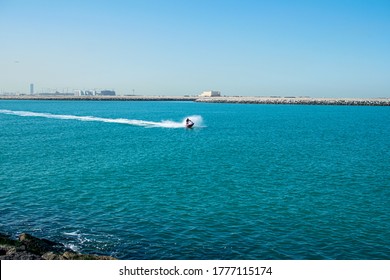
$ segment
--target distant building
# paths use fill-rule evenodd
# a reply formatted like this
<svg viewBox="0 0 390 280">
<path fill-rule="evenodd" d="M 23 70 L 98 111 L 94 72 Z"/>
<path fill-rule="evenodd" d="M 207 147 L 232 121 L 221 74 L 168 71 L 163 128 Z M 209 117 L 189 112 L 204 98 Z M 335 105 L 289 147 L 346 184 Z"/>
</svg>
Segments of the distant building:
<svg viewBox="0 0 390 280">
<path fill-rule="evenodd" d="M 30 94 L 34 94 L 34 84 L 31 83 L 30 86 Z"/>
<path fill-rule="evenodd" d="M 116 92 L 112 90 L 103 90 L 99 92 L 95 90 L 74 90 L 74 95 L 77 96 L 115 96 L 116 94 Z"/>
<path fill-rule="evenodd" d="M 74 90 L 74 94 L 75 96 L 79 96 L 84 95 L 84 91 L 80 90 Z"/>
<path fill-rule="evenodd" d="M 221 96 L 221 95 L 220 91 L 205 91 L 198 96 L 203 97 L 216 97 Z"/>
<path fill-rule="evenodd" d="M 97 95 L 96 91 L 94 90 L 86 90 L 85 92 L 84 90 L 84 95 Z"/>
<path fill-rule="evenodd" d="M 115 91 L 111 90 L 102 90 L 100 93 L 100 95 L 109 96 L 114 96 L 116 95 Z"/>
</svg>

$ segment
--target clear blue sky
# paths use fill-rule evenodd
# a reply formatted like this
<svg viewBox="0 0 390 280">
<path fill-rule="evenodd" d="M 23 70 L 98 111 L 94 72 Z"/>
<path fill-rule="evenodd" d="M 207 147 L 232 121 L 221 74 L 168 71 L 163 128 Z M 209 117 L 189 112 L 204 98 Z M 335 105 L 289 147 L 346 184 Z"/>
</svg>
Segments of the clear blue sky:
<svg viewBox="0 0 390 280">
<path fill-rule="evenodd" d="M 220 90 L 223 95 L 246 95 L 265 96 L 269 95 L 327 97 L 390 97 L 390 0 L 329 0 L 325 1 L 241 0 L 183 0 L 73 1 L 40 1 L 0 0 L 0 92 L 15 91 L 29 93 L 29 83 L 34 83 L 36 91 L 48 89 L 66 90 L 81 89 L 114 89 L 120 94 L 132 94 L 133 88 L 136 94 L 155 95 L 172 95 L 197 94 L 204 90 Z"/>
</svg>

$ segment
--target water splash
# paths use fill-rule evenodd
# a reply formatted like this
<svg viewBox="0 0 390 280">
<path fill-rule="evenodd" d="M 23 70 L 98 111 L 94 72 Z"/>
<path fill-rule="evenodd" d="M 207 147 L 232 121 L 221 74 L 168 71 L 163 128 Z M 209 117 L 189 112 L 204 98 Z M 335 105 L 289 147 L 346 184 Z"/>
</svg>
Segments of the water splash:
<svg viewBox="0 0 390 280">
<path fill-rule="evenodd" d="M 42 113 L 24 111 L 0 110 L 0 113 L 3 114 L 13 115 L 25 117 L 40 117 L 52 119 L 73 120 L 94 122 L 115 123 L 146 127 L 152 127 L 175 128 L 185 128 L 185 121 L 188 117 L 195 123 L 195 127 L 203 127 L 203 120 L 201 116 L 197 115 L 190 116 L 183 118 L 183 120 L 179 122 L 168 120 L 163 120 L 159 122 L 148 121 L 144 120 L 129 119 L 121 118 L 104 118 L 92 116 L 61 115 L 60 114 Z"/>
</svg>

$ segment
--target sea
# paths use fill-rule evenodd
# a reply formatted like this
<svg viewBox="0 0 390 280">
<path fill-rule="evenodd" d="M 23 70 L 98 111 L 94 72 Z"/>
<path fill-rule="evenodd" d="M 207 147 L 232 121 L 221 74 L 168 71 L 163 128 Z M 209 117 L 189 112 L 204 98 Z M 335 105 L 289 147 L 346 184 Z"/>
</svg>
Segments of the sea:
<svg viewBox="0 0 390 280">
<path fill-rule="evenodd" d="M 250 260 L 362 259 L 367 260 L 390 259 L 390 107 L 349 106 L 223 104 L 174 101 L 53 101 L 3 100 L 0 104 L 0 231 L 16 237 L 23 232 L 58 242 L 77 252 L 108 255 L 125 260 L 213 260 Z M 196 124 L 191 130 L 184 127 L 185 118 L 190 118 Z"/>
</svg>

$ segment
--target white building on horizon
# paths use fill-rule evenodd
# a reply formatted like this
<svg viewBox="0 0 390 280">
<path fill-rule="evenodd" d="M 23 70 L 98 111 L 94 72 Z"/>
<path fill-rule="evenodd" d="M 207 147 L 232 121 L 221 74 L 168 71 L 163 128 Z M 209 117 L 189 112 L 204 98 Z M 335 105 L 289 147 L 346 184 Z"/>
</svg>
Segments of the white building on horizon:
<svg viewBox="0 0 390 280">
<path fill-rule="evenodd" d="M 203 97 L 217 97 L 221 96 L 221 92 L 219 91 L 214 91 L 210 90 L 212 91 L 205 91 L 198 96 Z"/>
<path fill-rule="evenodd" d="M 101 90 L 100 92 L 96 90 L 74 90 L 74 95 L 77 96 L 91 96 L 104 95 L 115 96 L 116 94 L 117 93 L 113 90 Z"/>
</svg>

